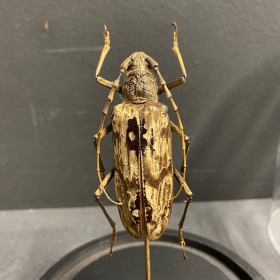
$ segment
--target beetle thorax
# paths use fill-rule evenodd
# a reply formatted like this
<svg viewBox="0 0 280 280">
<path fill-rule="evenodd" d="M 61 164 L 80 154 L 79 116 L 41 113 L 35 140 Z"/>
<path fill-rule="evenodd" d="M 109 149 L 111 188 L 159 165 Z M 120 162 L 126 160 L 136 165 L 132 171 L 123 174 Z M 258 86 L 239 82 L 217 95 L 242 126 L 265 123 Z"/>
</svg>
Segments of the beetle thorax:
<svg viewBox="0 0 280 280">
<path fill-rule="evenodd" d="M 128 68 L 126 78 L 122 89 L 124 101 L 135 103 L 144 103 L 148 101 L 153 101 L 151 100 L 157 101 L 158 97 L 157 96 L 158 87 L 154 77 L 150 71 L 149 66 L 146 61 L 146 55 L 142 52 L 138 52 L 131 55 L 131 63 Z"/>
</svg>

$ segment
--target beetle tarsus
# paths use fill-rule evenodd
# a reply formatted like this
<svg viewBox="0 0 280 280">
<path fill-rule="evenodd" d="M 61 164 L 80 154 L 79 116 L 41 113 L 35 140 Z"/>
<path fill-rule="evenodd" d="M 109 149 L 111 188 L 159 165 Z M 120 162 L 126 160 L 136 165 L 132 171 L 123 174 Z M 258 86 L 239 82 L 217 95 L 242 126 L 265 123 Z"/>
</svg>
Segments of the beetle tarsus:
<svg viewBox="0 0 280 280">
<path fill-rule="evenodd" d="M 115 242 L 116 240 L 116 236 L 117 234 L 114 228 L 113 227 L 113 231 L 112 238 L 109 244 L 111 245 L 110 250 L 110 254 L 109 252 L 110 256 L 112 256 L 113 250 L 112 251 Z"/>
<path fill-rule="evenodd" d="M 104 29 L 103 36 L 104 34 L 105 43 L 109 43 L 110 44 L 109 30 L 108 32 L 106 25 L 104 25 Z"/>
<path fill-rule="evenodd" d="M 183 256 L 183 257 L 186 261 L 187 257 L 187 256 L 184 249 L 185 243 L 182 233 L 182 229 L 179 229 L 179 234 L 178 232 L 179 238 L 179 242 L 182 248 Z"/>
<path fill-rule="evenodd" d="M 175 22 L 172 22 L 171 26 L 172 24 L 175 28 L 176 35 L 177 33 L 178 35 L 178 31 L 177 24 Z"/>
<path fill-rule="evenodd" d="M 183 257 L 186 261 L 187 257 L 187 256 L 184 249 L 185 243 L 183 240 L 180 244 L 181 244 L 183 255 Z"/>
<path fill-rule="evenodd" d="M 97 191 L 94 194 L 94 198 L 97 203 L 103 212 L 106 217 L 112 228 L 112 236 L 111 240 L 109 244 L 111 245 L 110 251 L 110 255 L 112 255 L 112 248 L 116 239 L 117 233 L 116 228 L 116 224 L 109 215 L 99 198 L 100 198 L 101 194 L 103 193 L 104 189 L 107 186 L 103 186 L 103 188 L 101 188 L 99 187 Z M 107 174 L 105 179 L 103 180 L 106 181 L 106 185 L 108 184 L 111 179 L 114 175 L 114 169 L 113 167 L 109 174 Z"/>
</svg>

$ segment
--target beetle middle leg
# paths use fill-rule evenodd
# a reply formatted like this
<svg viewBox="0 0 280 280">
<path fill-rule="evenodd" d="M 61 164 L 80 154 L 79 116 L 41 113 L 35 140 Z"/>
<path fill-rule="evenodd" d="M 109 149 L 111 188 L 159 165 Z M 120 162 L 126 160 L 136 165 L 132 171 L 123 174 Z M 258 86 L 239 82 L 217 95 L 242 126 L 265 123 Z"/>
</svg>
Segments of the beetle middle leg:
<svg viewBox="0 0 280 280">
<path fill-rule="evenodd" d="M 187 257 L 184 250 L 185 242 L 182 233 L 182 229 L 186 216 L 189 205 L 193 197 L 193 193 L 192 192 L 186 183 L 183 179 L 179 171 L 174 167 L 173 166 L 174 171 L 174 175 L 177 180 L 183 188 L 187 196 L 186 201 L 186 203 L 182 217 L 178 225 L 179 227 L 178 235 L 179 237 L 179 242 L 182 248 L 183 254 L 184 259 L 187 259 Z"/>
<path fill-rule="evenodd" d="M 179 242 L 182 247 L 183 255 L 184 259 L 188 258 L 187 257 L 184 250 L 185 242 L 182 233 L 182 229 L 186 216 L 189 205 L 192 199 L 193 195 L 191 191 L 178 170 L 174 167 L 173 166 L 174 171 L 174 175 L 178 182 L 179 182 L 181 186 L 180 190 L 183 189 L 185 192 L 187 196 L 186 201 L 186 203 L 182 217 L 178 225 L 179 227 L 179 233 L 178 231 L 179 238 Z M 178 137 L 182 138 L 181 130 L 171 121 L 170 122 L 171 129 Z M 185 142 L 186 148 L 185 153 L 185 157 L 187 160 L 188 149 L 189 151 L 190 140 L 188 136 L 184 135 L 183 139 Z M 184 170 L 184 162 L 183 160 L 181 171 L 183 172 Z M 179 195 L 180 191 L 174 197 L 175 198 Z"/>
<path fill-rule="evenodd" d="M 178 126 L 177 126 L 171 121 L 170 120 L 171 129 L 178 137 L 182 138 L 181 130 L 180 130 Z M 183 139 L 185 142 L 186 147 L 185 152 L 185 156 L 187 160 L 187 158 L 188 152 L 190 144 L 190 138 L 188 136 L 184 135 L 184 139 Z M 183 163 L 182 161 L 181 172 L 185 171 L 182 169 L 184 168 Z"/>
<path fill-rule="evenodd" d="M 110 243 L 111 246 L 110 251 L 110 255 L 112 255 L 112 248 L 116 239 L 117 232 L 116 229 L 116 224 L 113 220 L 108 213 L 100 200 L 100 196 L 102 195 L 105 190 L 106 187 L 113 177 L 114 175 L 114 166 L 109 173 L 105 176 L 102 182 L 99 187 L 94 194 L 94 196 L 95 200 L 100 207 L 110 224 L 113 230 L 112 233 L 112 237 Z"/>
<path fill-rule="evenodd" d="M 112 131 L 112 123 L 110 123 L 107 127 L 103 129 L 101 136 L 102 139 L 105 135 L 106 135 Z M 105 175 L 105 169 L 103 163 L 101 159 L 101 156 L 99 156 L 99 161 L 101 176 L 102 179 L 104 179 Z M 93 144 L 95 148 L 95 149 L 97 153 L 97 145 L 98 137 L 99 137 L 97 132 L 97 134 L 93 136 Z"/>
<path fill-rule="evenodd" d="M 107 101 L 103 110 L 103 117 L 102 117 L 98 132 L 98 137 L 96 145 L 97 161 L 97 171 L 100 182 L 101 184 L 102 180 L 102 179 L 100 167 L 100 145 L 104 128 L 103 126 L 105 121 L 105 117 L 107 116 L 109 106 L 113 100 L 116 89 L 119 84 L 121 76 L 122 76 L 123 72 L 122 71 L 118 78 L 114 81 L 113 86 L 107 98 Z M 118 203 L 113 202 L 116 204 Z"/>
<path fill-rule="evenodd" d="M 93 136 L 93 143 L 97 153 L 98 162 L 97 163 L 97 168 L 100 181 L 101 184 L 104 182 L 102 181 L 105 177 L 105 169 L 103 163 L 101 159 L 100 152 L 100 142 L 103 137 L 112 131 L 112 123 L 110 123 L 107 127 L 102 129 L 100 133 L 99 131 L 96 135 Z M 103 192 L 104 192 L 107 198 L 113 203 L 117 205 L 121 205 L 123 203 L 118 203 L 112 200 L 109 196 L 104 188 Z"/>
</svg>

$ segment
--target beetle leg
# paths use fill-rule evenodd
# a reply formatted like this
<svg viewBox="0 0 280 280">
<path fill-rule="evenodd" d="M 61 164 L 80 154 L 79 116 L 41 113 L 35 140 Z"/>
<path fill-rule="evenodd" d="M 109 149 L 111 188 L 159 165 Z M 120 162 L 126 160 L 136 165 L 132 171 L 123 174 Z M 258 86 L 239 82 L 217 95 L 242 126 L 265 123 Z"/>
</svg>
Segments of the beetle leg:
<svg viewBox="0 0 280 280">
<path fill-rule="evenodd" d="M 170 120 L 171 129 L 176 135 L 182 139 L 182 137 L 180 129 L 171 121 Z M 187 158 L 188 152 L 190 144 L 190 138 L 188 136 L 184 135 L 184 140 L 186 145 L 185 156 L 187 160 Z M 181 172 L 185 171 L 183 169 L 184 167 L 182 162 L 181 171 Z"/>
<path fill-rule="evenodd" d="M 174 38 L 173 47 L 172 49 L 176 56 L 179 62 L 183 75 L 184 76 L 174 81 L 167 83 L 168 90 L 176 87 L 180 85 L 185 83 L 187 75 L 182 57 L 178 47 L 178 30 L 177 26 L 175 22 L 173 22 L 172 25 L 174 25 L 175 29 L 174 34 Z M 165 90 L 163 86 L 159 86 L 161 87 L 158 87 L 158 95 L 162 94 Z"/>
<path fill-rule="evenodd" d="M 98 77 L 100 73 L 102 66 L 106 56 L 110 49 L 110 38 L 109 31 L 107 29 L 106 25 L 104 25 L 105 32 L 104 30 L 103 34 L 105 43 L 101 54 L 100 57 L 96 70 L 96 73 L 95 78 L 96 76 L 98 83 Z M 111 83 L 108 81 L 107 81 L 107 82 Z M 106 81 L 105 79 L 104 81 Z"/>
<path fill-rule="evenodd" d="M 150 57 L 148 56 L 147 55 L 146 60 L 151 67 L 153 68 L 157 75 L 159 79 L 160 83 L 164 88 L 166 95 L 166 96 L 170 101 L 172 105 L 173 109 L 176 114 L 178 121 L 179 127 L 178 127 L 180 131 L 182 141 L 183 159 L 183 163 L 182 170 L 183 181 L 185 180 L 186 170 L 186 147 L 184 139 L 184 135 L 183 126 L 178 109 L 178 108 L 174 100 L 173 99 L 172 95 L 167 86 L 165 81 L 161 75 L 160 71 L 159 70 L 159 64 Z M 181 185 L 181 188 L 179 192 L 181 191 L 182 187 Z M 174 199 L 173 197 L 171 200 Z"/>
<path fill-rule="evenodd" d="M 173 22 L 172 25 L 174 25 L 175 29 L 174 34 L 174 38 L 173 47 L 172 49 L 175 54 L 177 56 L 183 75 L 185 79 L 187 76 L 187 75 L 184 64 L 181 54 L 178 47 L 178 39 L 177 34 L 178 36 L 178 30 L 177 26 L 175 22 Z"/>
<path fill-rule="evenodd" d="M 184 259 L 187 259 L 187 256 L 184 250 L 185 243 L 182 233 L 182 229 L 186 216 L 189 204 L 190 204 L 192 197 L 187 196 L 186 201 L 186 203 L 182 217 L 178 225 L 179 227 L 178 235 L 179 237 L 179 242 L 182 248 L 183 255 Z"/>
<path fill-rule="evenodd" d="M 174 88 L 185 83 L 186 81 L 187 80 L 183 77 L 180 78 L 174 81 L 167 83 L 166 85 L 169 90 Z M 158 89 L 158 95 L 160 95 L 165 92 L 164 86 L 159 86 Z"/>
<path fill-rule="evenodd" d="M 107 80 L 99 76 L 97 78 L 97 82 L 102 85 L 106 87 L 111 89 L 113 86 L 113 82 Z M 120 93 L 121 95 L 122 93 L 122 86 L 118 85 L 118 86 L 115 90 L 115 91 Z"/>
<path fill-rule="evenodd" d="M 97 171 L 100 182 L 100 187 L 105 185 L 104 184 L 103 180 L 104 181 L 106 177 L 104 179 L 104 171 L 105 171 L 102 160 L 101 161 L 100 150 L 100 143 L 102 138 L 112 130 L 112 126 L 111 124 L 109 125 L 105 128 L 103 128 L 103 126 L 108 109 L 109 105 L 112 100 L 110 97 L 111 92 L 113 92 L 114 88 L 113 88 L 110 93 L 107 102 L 103 111 L 103 117 L 100 125 L 98 134 L 94 136 L 94 145 L 96 149 L 97 157 Z M 113 203 L 117 205 L 122 205 L 122 203 L 119 203 L 112 200 L 107 193 L 104 186 L 102 193 L 104 192 L 107 198 Z M 97 142 L 96 144 L 96 140 L 97 138 Z"/>
<path fill-rule="evenodd" d="M 109 106 L 112 101 L 114 96 L 115 90 L 119 84 L 119 81 L 123 73 L 124 72 L 121 72 L 118 78 L 114 81 L 113 86 L 107 98 L 107 101 L 103 110 L 103 116 L 100 123 L 99 130 L 97 135 L 98 137 L 96 145 L 97 161 L 97 171 L 100 183 L 100 186 L 103 186 L 103 180 L 102 167 L 103 165 L 103 170 L 104 168 L 103 164 L 101 165 L 100 163 L 102 163 L 101 159 L 100 154 L 100 148 L 101 140 L 103 136 L 104 128 L 103 127 L 106 115 L 107 115 Z M 122 205 L 122 203 L 119 203 L 114 201 L 110 198 L 106 192 L 105 187 L 103 187 L 103 191 L 108 199 L 113 203 L 117 205 Z M 110 124 L 109 126 L 108 130 L 110 128 Z M 106 132 L 107 130 L 107 128 L 105 128 Z M 106 176 L 104 179 L 105 180 Z"/>
<path fill-rule="evenodd" d="M 174 174 L 175 177 L 180 184 L 181 185 L 183 186 L 183 189 L 187 196 L 192 198 L 193 197 L 193 193 L 192 192 L 186 183 L 183 179 L 182 175 L 180 173 L 175 167 L 176 166 L 173 166 Z"/>
<path fill-rule="evenodd" d="M 183 184 L 183 188 L 187 196 L 186 201 L 186 203 L 182 217 L 178 225 L 179 227 L 178 235 L 179 237 L 179 242 L 182 248 L 183 254 L 184 259 L 187 259 L 187 257 L 184 250 L 185 242 L 182 233 L 182 229 L 186 216 L 189 205 L 193 197 L 193 194 L 184 180 L 182 183 L 183 178 L 177 169 L 173 166 L 174 171 L 174 175 L 177 180 L 181 185 L 182 186 Z"/>
<path fill-rule="evenodd" d="M 112 248 L 116 239 L 117 232 L 116 231 L 116 224 L 109 215 L 105 208 L 100 200 L 100 196 L 102 195 L 105 190 L 106 187 L 114 175 L 114 168 L 112 168 L 110 172 L 107 174 L 102 182 L 99 187 L 94 194 L 94 196 L 95 200 L 100 207 L 110 224 L 113 230 L 112 233 L 112 237 L 110 243 L 111 246 L 110 251 L 110 255 L 112 255 Z"/>
<path fill-rule="evenodd" d="M 113 87 L 114 83 L 103 78 L 99 76 L 100 72 L 104 62 L 106 56 L 110 49 L 110 39 L 109 32 L 107 29 L 106 25 L 104 25 L 105 30 L 103 34 L 105 42 L 100 58 L 96 69 L 96 73 L 95 76 L 98 83 L 106 87 L 111 88 Z M 122 87 L 120 86 L 118 86 L 115 91 L 122 93 Z"/>
<path fill-rule="evenodd" d="M 112 123 L 110 123 L 107 127 L 103 129 L 101 137 L 102 138 L 112 131 Z M 105 175 L 105 169 L 102 161 L 100 155 L 99 157 L 99 161 L 101 176 L 102 179 L 104 179 Z M 93 144 L 95 148 L 96 152 L 97 150 L 97 144 L 98 138 L 98 134 L 97 134 L 93 136 Z"/>
<path fill-rule="evenodd" d="M 98 137 L 96 145 L 97 161 L 97 171 L 100 182 L 101 184 L 102 182 L 102 178 L 100 166 L 100 145 L 103 131 L 103 127 L 106 115 L 108 114 L 108 110 L 109 106 L 112 101 L 113 100 L 115 91 L 119 84 L 120 79 L 123 74 L 122 70 L 118 78 L 114 81 L 113 86 L 107 98 L 107 101 L 103 110 L 103 116 L 101 120 L 100 127 L 99 125 Z"/>
</svg>

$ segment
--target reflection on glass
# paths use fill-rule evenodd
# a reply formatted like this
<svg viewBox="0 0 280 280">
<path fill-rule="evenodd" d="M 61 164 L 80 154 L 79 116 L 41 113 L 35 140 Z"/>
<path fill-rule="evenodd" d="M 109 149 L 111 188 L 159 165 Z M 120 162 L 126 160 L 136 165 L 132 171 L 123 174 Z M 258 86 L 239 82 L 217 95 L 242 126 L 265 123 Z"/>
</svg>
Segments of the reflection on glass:
<svg viewBox="0 0 280 280">
<path fill-rule="evenodd" d="M 273 196 L 272 210 L 270 218 L 268 224 L 268 235 L 271 242 L 273 246 L 279 255 L 280 255 L 280 142 L 279 140 L 278 145 L 277 158 L 276 163 L 275 182 Z"/>
</svg>

